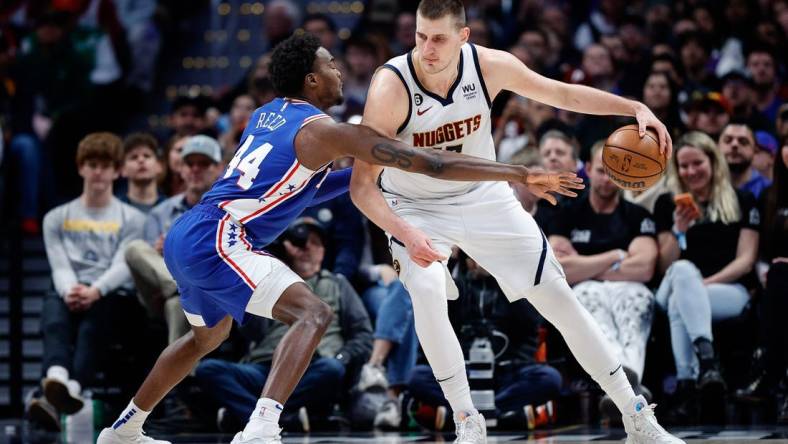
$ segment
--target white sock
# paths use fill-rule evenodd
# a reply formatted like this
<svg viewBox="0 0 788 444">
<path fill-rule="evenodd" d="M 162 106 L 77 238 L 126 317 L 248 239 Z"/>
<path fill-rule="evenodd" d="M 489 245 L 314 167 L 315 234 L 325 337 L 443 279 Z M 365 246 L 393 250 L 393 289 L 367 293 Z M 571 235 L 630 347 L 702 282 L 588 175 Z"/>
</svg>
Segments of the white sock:
<svg viewBox="0 0 788 444">
<path fill-rule="evenodd" d="M 282 404 L 275 400 L 268 398 L 260 398 L 257 403 L 255 408 L 250 416 L 249 421 L 243 431 L 243 436 L 248 437 L 269 436 L 279 432 L 278 422 L 283 408 Z"/>
<path fill-rule="evenodd" d="M 441 387 L 445 397 L 456 415 L 461 412 L 471 416 L 477 412 L 473 405 L 466 373 L 464 363 L 456 369 L 450 375 L 441 377 L 436 374 L 436 379 Z"/>
<path fill-rule="evenodd" d="M 563 278 L 550 282 L 541 284 L 533 293 L 528 296 L 529 301 L 545 319 L 552 323 L 561 334 L 578 362 L 612 399 L 620 411 L 624 412 L 629 403 L 636 396 L 626 377 L 620 362 L 613 354 L 599 326 L 587 310 L 579 303 L 571 289 Z"/>
<path fill-rule="evenodd" d="M 119 417 L 112 427 L 118 435 L 129 437 L 138 436 L 142 431 L 142 426 L 150 412 L 141 409 L 135 405 L 133 399 L 132 399 L 129 404 Z"/>
</svg>

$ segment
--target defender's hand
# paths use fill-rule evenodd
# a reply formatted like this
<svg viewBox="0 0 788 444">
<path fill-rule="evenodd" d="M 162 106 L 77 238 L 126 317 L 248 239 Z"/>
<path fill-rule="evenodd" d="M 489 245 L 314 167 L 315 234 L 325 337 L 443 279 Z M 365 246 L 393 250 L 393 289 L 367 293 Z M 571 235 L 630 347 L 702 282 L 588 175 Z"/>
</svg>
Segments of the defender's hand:
<svg viewBox="0 0 788 444">
<path fill-rule="evenodd" d="M 566 172 L 562 172 L 550 173 L 542 171 L 530 169 L 525 178 L 524 182 L 529 192 L 540 198 L 542 198 L 556 206 L 557 200 L 551 193 L 555 193 L 576 198 L 577 194 L 570 190 L 575 189 L 579 190 L 585 188 L 582 178 L 577 177 L 576 173 Z"/>
</svg>

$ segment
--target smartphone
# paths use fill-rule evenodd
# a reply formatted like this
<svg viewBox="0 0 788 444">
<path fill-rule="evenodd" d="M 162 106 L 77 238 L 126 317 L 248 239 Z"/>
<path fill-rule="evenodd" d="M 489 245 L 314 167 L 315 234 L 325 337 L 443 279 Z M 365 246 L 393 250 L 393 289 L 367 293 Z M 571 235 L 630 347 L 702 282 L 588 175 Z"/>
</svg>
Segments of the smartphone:
<svg viewBox="0 0 788 444">
<path fill-rule="evenodd" d="M 693 197 L 691 193 L 682 193 L 674 196 L 674 202 L 677 207 L 688 207 L 692 209 L 692 213 L 691 218 L 694 219 L 700 218 L 701 214 L 700 210 Z"/>
</svg>

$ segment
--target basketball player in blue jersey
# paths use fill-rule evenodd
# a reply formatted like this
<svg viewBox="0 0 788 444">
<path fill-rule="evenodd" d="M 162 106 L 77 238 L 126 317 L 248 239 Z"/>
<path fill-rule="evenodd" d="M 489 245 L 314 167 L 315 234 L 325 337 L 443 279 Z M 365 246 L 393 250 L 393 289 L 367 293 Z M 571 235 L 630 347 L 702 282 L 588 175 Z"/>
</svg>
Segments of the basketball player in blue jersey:
<svg viewBox="0 0 788 444">
<path fill-rule="evenodd" d="M 201 202 L 174 223 L 164 243 L 165 263 L 177 282 L 183 308 L 193 330 L 166 348 L 132 400 L 113 425 L 101 432 L 97 444 L 166 443 L 143 435 L 142 424 L 155 405 L 194 368 L 197 362 L 227 338 L 233 319 L 240 322 L 253 315 L 275 319 L 291 326 L 275 351 L 271 369 L 259 400 L 244 430 L 236 435 L 232 443 L 281 444 L 278 422 L 281 409 L 302 376 L 333 315 L 330 307 L 315 296 L 301 279 L 283 263 L 261 250 L 278 236 L 306 208 L 348 191 L 351 170 L 330 172 L 333 159 L 350 156 L 375 164 L 449 180 L 470 181 L 520 181 L 536 194 L 553 200 L 552 192 L 574 197 L 572 190 L 582 188 L 582 182 L 571 173 L 553 174 L 532 172 L 521 166 L 512 166 L 453 153 L 416 149 L 400 142 L 382 137 L 367 127 L 335 123 L 323 111 L 342 101 L 342 79 L 329 52 L 311 34 L 288 38 L 274 50 L 271 63 L 271 81 L 281 96 L 255 111 L 241 138 L 242 142 L 224 174 L 203 197 Z"/>
<path fill-rule="evenodd" d="M 350 192 L 354 202 L 372 221 L 391 234 L 393 259 L 399 264 L 400 278 L 412 297 L 416 332 L 438 383 L 455 414 L 457 444 L 486 444 L 485 419 L 474 407 L 469 388 L 462 351 L 447 314 L 447 300 L 457 294 L 444 262 L 435 259 L 447 255 L 456 244 L 494 277 L 511 301 L 526 298 L 563 336 L 576 359 L 620 408 L 629 444 L 683 444 L 658 425 L 653 409 L 642 396 L 636 396 L 600 329 L 571 291 L 562 269 L 533 218 L 520 205 L 507 185 L 499 182 L 453 182 L 378 165 L 370 165 L 361 157 L 354 167 Z M 555 107 L 578 112 L 636 117 L 642 138 L 649 126 L 658 132 L 662 150 L 670 157 L 671 142 L 666 128 L 645 105 L 585 86 L 566 84 L 537 75 L 511 54 L 471 44 L 462 0 L 421 0 L 417 10 L 415 50 L 392 59 L 376 72 L 369 90 L 362 122 L 384 135 L 429 151 L 452 151 L 490 160 L 496 159 L 491 130 L 490 108 L 496 96 L 505 89 Z M 623 257 L 618 268 L 623 272 L 639 265 Z"/>
</svg>

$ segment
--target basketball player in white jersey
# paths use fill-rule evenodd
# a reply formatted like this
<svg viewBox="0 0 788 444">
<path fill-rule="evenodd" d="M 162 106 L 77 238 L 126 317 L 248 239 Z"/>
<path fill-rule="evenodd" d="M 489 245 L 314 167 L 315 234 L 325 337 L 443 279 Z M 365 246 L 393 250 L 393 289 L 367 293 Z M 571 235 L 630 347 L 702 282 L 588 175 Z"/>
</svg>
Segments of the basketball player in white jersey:
<svg viewBox="0 0 788 444">
<path fill-rule="evenodd" d="M 472 403 L 461 349 L 447 316 L 447 299 L 457 295 L 444 261 L 455 244 L 495 277 L 510 300 L 526 298 L 560 331 L 578 361 L 614 401 L 622 413 L 629 444 L 684 443 L 658 425 L 652 408 L 642 396 L 636 396 L 597 325 L 575 298 L 545 237 L 531 216 L 521 206 L 506 183 L 469 183 L 451 182 L 373 165 L 356 159 L 351 184 L 352 200 L 369 218 L 389 233 L 395 265 L 412 298 L 417 333 L 435 376 L 455 414 L 457 443 L 468 444 L 486 443 L 486 424 Z M 462 0 L 421 0 L 417 13 L 416 48 L 407 54 L 392 59 L 374 75 L 368 96 L 362 122 L 385 135 L 421 148 L 447 150 L 494 160 L 495 151 L 491 134 L 490 107 L 497 94 L 505 89 L 555 107 L 583 113 L 632 116 L 637 119 L 642 137 L 649 126 L 659 134 L 661 149 L 671 155 L 671 141 L 666 128 L 645 105 L 584 86 L 564 84 L 535 74 L 511 54 L 470 44 Z M 630 266 L 625 258 L 620 267 Z"/>
</svg>

